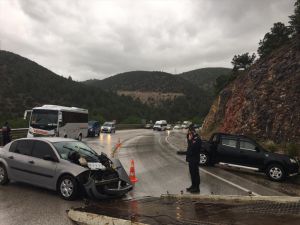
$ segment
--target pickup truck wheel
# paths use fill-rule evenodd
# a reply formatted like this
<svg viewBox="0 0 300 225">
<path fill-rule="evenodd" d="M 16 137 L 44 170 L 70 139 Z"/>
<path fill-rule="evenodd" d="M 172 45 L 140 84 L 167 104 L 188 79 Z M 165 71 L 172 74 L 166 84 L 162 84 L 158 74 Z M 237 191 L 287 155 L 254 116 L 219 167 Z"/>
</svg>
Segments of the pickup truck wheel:
<svg viewBox="0 0 300 225">
<path fill-rule="evenodd" d="M 6 169 L 4 165 L 0 163 L 0 185 L 4 185 L 8 183 L 9 181 Z"/>
<path fill-rule="evenodd" d="M 273 164 L 269 166 L 268 167 L 266 172 L 268 177 L 273 181 L 281 181 L 285 179 L 286 175 L 286 173 L 284 169 L 281 165 L 275 164 Z"/>
<path fill-rule="evenodd" d="M 200 165 L 204 165 L 205 166 L 209 165 L 209 155 L 205 152 L 201 153 L 200 154 Z"/>
</svg>

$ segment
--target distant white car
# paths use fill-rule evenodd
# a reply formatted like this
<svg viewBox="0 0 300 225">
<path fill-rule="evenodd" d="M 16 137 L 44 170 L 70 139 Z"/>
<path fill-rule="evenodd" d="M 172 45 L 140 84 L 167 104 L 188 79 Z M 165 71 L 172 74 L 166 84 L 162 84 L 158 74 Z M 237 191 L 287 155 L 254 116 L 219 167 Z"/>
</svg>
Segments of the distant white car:
<svg viewBox="0 0 300 225">
<path fill-rule="evenodd" d="M 182 126 L 180 124 L 176 124 L 173 129 L 176 130 L 182 129 Z"/>
<path fill-rule="evenodd" d="M 172 129 L 172 125 L 171 124 L 167 124 L 166 129 L 167 130 L 171 130 Z"/>
<path fill-rule="evenodd" d="M 189 126 L 193 123 L 189 121 L 184 121 L 182 125 L 182 128 L 185 129 L 189 128 Z"/>
<path fill-rule="evenodd" d="M 153 124 L 149 124 L 151 123 L 145 125 L 146 130 L 147 129 L 149 129 L 153 128 Z"/>
<path fill-rule="evenodd" d="M 101 133 L 115 133 L 116 130 L 115 125 L 113 122 L 105 122 L 101 127 Z"/>
<path fill-rule="evenodd" d="M 156 121 L 155 125 L 153 126 L 153 130 L 160 131 L 165 131 L 167 128 L 167 121 L 163 120 L 159 120 L 161 121 Z"/>
</svg>

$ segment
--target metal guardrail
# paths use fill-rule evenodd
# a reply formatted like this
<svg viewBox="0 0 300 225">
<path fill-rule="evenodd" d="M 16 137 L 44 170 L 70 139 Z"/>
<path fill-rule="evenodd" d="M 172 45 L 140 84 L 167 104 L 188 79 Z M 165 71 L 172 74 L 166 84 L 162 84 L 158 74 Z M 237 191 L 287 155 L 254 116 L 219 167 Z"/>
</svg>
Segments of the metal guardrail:
<svg viewBox="0 0 300 225">
<path fill-rule="evenodd" d="M 27 136 L 28 128 L 18 128 L 16 129 L 11 129 L 11 136 L 12 140 L 25 137 Z M 142 124 L 117 124 L 116 127 L 117 130 L 132 129 L 140 129 L 144 127 L 144 125 Z M 2 135 L 2 131 L 0 128 L 0 146 L 4 145 L 3 144 Z"/>
<path fill-rule="evenodd" d="M 139 129 L 144 128 L 144 125 L 142 124 L 116 124 L 116 128 L 117 130 L 132 129 Z"/>
</svg>

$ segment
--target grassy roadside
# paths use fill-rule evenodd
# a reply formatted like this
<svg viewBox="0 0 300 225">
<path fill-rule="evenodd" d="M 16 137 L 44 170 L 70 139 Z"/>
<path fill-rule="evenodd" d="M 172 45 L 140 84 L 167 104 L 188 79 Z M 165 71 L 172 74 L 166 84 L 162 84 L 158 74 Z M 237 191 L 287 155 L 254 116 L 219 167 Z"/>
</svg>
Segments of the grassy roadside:
<svg viewBox="0 0 300 225">
<path fill-rule="evenodd" d="M 279 144 L 275 143 L 271 140 L 265 140 L 267 141 L 263 141 L 259 142 L 263 147 L 271 152 L 285 154 L 291 157 L 298 158 L 299 160 L 300 152 L 300 144 L 294 143 L 281 143 Z"/>
</svg>

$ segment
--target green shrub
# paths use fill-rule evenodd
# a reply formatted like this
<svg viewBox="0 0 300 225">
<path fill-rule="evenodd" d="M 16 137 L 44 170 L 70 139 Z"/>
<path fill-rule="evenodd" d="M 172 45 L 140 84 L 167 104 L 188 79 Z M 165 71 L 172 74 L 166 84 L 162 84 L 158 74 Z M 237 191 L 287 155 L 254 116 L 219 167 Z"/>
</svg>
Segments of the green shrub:
<svg viewBox="0 0 300 225">
<path fill-rule="evenodd" d="M 287 154 L 291 157 L 299 157 L 299 154 L 300 148 L 299 144 L 292 143 L 288 143 L 290 144 L 287 144 Z"/>
<path fill-rule="evenodd" d="M 278 146 L 271 140 L 266 141 L 264 144 L 263 144 L 266 149 L 273 153 L 278 151 Z"/>
</svg>

